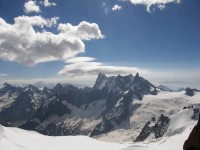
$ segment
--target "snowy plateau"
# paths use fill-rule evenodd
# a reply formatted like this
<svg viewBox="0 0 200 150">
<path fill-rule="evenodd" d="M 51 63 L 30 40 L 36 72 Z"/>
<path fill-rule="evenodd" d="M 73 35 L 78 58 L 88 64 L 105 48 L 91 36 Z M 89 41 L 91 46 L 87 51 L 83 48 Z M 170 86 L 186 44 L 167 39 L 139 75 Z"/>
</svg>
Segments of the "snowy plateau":
<svg viewBox="0 0 200 150">
<path fill-rule="evenodd" d="M 4 127 L 0 125 L 0 146 L 1 150 L 64 150 L 68 149 L 73 150 L 80 150 L 84 149 L 89 150 L 166 150 L 170 149 L 171 150 L 175 150 L 182 149 L 182 145 L 184 141 L 188 135 L 190 131 L 190 129 L 187 130 L 180 134 L 170 137 L 162 139 L 158 141 L 151 142 L 139 143 L 134 144 L 129 142 L 130 143 L 111 143 L 99 141 L 93 139 L 86 136 L 64 136 L 54 137 L 46 136 L 39 134 L 35 132 L 27 131 L 16 128 L 12 128 Z"/>
<path fill-rule="evenodd" d="M 65 150 L 63 149 L 78 150 L 84 149 L 91 150 L 146 150 L 181 150 L 185 141 L 193 128 L 197 123 L 199 117 L 200 107 L 200 90 L 187 88 L 181 91 L 173 91 L 163 86 L 156 86 L 138 75 L 132 76 L 133 75 L 124 76 L 114 76 L 108 77 L 100 73 L 93 87 L 79 88 L 69 84 L 58 84 L 52 88 L 47 88 L 39 89 L 32 85 L 25 87 L 16 87 L 9 84 L 4 84 L 0 90 L 0 125 L 0 149 L 3 150 Z"/>
</svg>

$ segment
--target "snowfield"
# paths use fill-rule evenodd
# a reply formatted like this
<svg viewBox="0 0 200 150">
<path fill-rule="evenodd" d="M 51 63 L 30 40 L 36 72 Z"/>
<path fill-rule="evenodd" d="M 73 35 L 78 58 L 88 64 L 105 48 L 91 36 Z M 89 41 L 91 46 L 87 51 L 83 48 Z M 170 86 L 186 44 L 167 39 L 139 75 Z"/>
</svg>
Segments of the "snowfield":
<svg viewBox="0 0 200 150">
<path fill-rule="evenodd" d="M 183 107 L 192 106 L 200 108 L 200 94 L 199 92 L 197 93 L 193 96 L 192 97 L 185 95 L 185 91 L 179 92 L 160 91 L 157 95 L 145 95 L 142 101 L 134 100 L 132 105 L 133 113 L 131 117 L 130 118 L 130 123 L 128 128 L 126 127 L 118 129 L 117 129 L 106 134 L 101 135 L 95 138 L 102 141 L 119 142 L 130 142 L 137 137 L 147 121 L 148 121 L 153 117 L 158 117 L 162 114 L 169 117 L 170 119 L 170 124 L 169 128 L 167 132 L 164 136 L 167 137 L 173 135 L 174 135 L 183 131 L 186 129 L 191 128 L 198 122 L 191 119 L 193 114 L 193 109 L 185 110 L 183 110 Z M 127 126 L 127 124 L 124 125 Z"/>
<path fill-rule="evenodd" d="M 21 129 L 4 127 L 0 125 L 0 146 L 1 150 L 64 150 L 68 149 L 73 150 L 80 150 L 84 149 L 89 150 L 170 150 L 177 150 L 182 149 L 182 146 L 184 142 L 187 138 L 192 128 L 189 128 L 183 132 L 167 138 L 165 137 L 158 141 L 147 142 L 135 143 L 111 143 L 99 141 L 85 136 L 63 136 L 57 137 L 45 136 L 35 132 L 31 131 L 26 131 Z"/>
<path fill-rule="evenodd" d="M 26 131 L 21 129 L 15 128 L 10 128 L 4 127 L 0 125 L 0 146 L 1 150 L 64 150 L 68 149 L 73 150 L 79 150 L 83 149 L 92 150 L 103 150 L 101 149 L 108 150 L 120 150 L 127 146 L 122 144 L 108 143 L 95 140 L 86 136 L 65 136 L 55 137 L 45 136 L 35 132 L 31 131 Z"/>
</svg>

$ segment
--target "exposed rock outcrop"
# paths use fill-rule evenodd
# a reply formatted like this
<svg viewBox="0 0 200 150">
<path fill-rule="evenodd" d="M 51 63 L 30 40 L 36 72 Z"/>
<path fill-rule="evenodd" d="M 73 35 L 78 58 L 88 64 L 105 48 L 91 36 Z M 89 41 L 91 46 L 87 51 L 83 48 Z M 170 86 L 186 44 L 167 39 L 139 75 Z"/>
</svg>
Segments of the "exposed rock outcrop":
<svg viewBox="0 0 200 150">
<path fill-rule="evenodd" d="M 150 134 L 154 134 L 152 135 L 156 138 L 162 137 L 167 130 L 169 125 L 169 121 L 170 121 L 168 117 L 167 117 L 162 114 L 157 119 L 154 117 L 149 121 L 146 123 L 138 137 L 134 140 L 137 141 L 143 141 L 147 138 L 148 138 Z"/>
<path fill-rule="evenodd" d="M 186 88 L 185 90 L 185 94 L 192 97 L 193 96 L 194 96 L 196 92 L 200 92 L 200 91 L 196 89 Z"/>
<path fill-rule="evenodd" d="M 183 150 L 200 150 L 200 116 L 199 114 L 199 119 L 197 124 L 192 130 L 188 138 L 185 142 L 183 146 Z"/>
</svg>

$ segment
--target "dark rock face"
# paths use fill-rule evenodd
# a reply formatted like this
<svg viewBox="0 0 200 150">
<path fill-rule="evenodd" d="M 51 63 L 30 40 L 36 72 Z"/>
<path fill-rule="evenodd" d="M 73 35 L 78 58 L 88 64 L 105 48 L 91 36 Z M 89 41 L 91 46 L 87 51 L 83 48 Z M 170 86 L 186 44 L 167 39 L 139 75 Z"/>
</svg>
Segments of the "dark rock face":
<svg viewBox="0 0 200 150">
<path fill-rule="evenodd" d="M 71 113 L 71 112 L 67 106 L 63 104 L 60 100 L 55 97 L 51 98 L 47 103 L 41 105 L 40 107 L 35 114 L 34 117 L 40 119 L 38 120 L 43 121 L 47 119 L 51 116 L 53 115 L 57 115 L 57 116 L 61 117 L 66 114 Z"/>
<path fill-rule="evenodd" d="M 52 94 L 50 89 L 46 87 L 44 87 L 42 91 L 42 93 L 46 95 L 48 99 L 49 97 L 50 99 L 51 94 Z"/>
<path fill-rule="evenodd" d="M 161 115 L 158 120 L 156 124 L 155 125 L 155 132 L 154 130 L 155 134 L 155 138 L 157 138 L 162 137 L 167 130 L 169 125 L 169 121 L 170 121 L 168 117 L 167 117 L 162 114 Z"/>
<path fill-rule="evenodd" d="M 199 114 L 199 119 L 197 124 L 192 130 L 187 140 L 185 141 L 183 146 L 183 150 L 199 150 L 200 148 L 200 116 Z"/>
<path fill-rule="evenodd" d="M 49 131 L 47 131 L 51 129 L 56 125 L 52 126 L 54 124 L 51 124 L 51 126 L 45 128 L 47 129 L 41 128 L 40 130 L 36 129 L 40 126 L 40 123 L 46 120 L 52 116 L 55 115 L 59 117 L 61 117 L 66 114 L 70 114 L 71 112 L 69 108 L 65 105 L 58 99 L 55 97 L 53 97 L 49 99 L 48 102 L 45 103 L 40 106 L 33 117 L 33 118 L 30 119 L 25 123 L 18 127 L 29 130 L 35 130 L 41 133 L 45 134 L 49 133 L 49 135 L 56 135 Z M 35 119 L 39 119 L 40 122 L 37 121 L 33 120 Z M 56 128 L 55 128 L 56 130 L 58 129 Z M 51 133 L 53 134 L 50 134 Z"/>
<path fill-rule="evenodd" d="M 11 106 L 5 109 L 3 109 L 0 113 L 0 115 L 7 119 L 10 123 L 16 122 L 20 120 L 25 120 L 29 118 L 35 113 L 35 108 L 34 110 L 35 105 L 36 104 L 32 103 L 32 99 L 27 93 L 23 92 L 19 94 Z"/>
<path fill-rule="evenodd" d="M 81 121 L 79 122 L 74 126 L 72 127 L 73 126 L 69 126 L 66 128 L 65 124 L 61 123 L 62 124 L 58 124 L 52 123 L 50 124 L 43 130 L 40 129 L 39 133 L 40 131 L 41 133 L 46 135 L 57 136 L 70 135 L 74 135 L 78 134 L 75 132 L 78 132 L 81 125 L 82 125 L 82 121 Z"/>
<path fill-rule="evenodd" d="M 104 86 L 103 83 L 104 85 L 104 81 L 105 83 L 108 78 L 102 73 L 99 73 L 99 74 L 93 87 L 94 89 L 98 89 Z"/>
<path fill-rule="evenodd" d="M 192 89 L 188 88 L 186 88 L 185 92 L 186 90 L 186 95 L 190 96 L 194 96 L 194 91 Z"/>
<path fill-rule="evenodd" d="M 183 107 L 183 110 L 188 109 L 193 109 L 194 106 L 192 105 L 188 106 Z"/>
<path fill-rule="evenodd" d="M 39 122 L 32 120 L 28 120 L 27 122 L 20 125 L 19 128 L 21 128 L 27 130 L 34 130 L 38 132 L 40 133 L 42 132 L 39 132 L 40 131 L 36 128 L 41 124 Z"/>
<path fill-rule="evenodd" d="M 110 131 L 114 128 L 114 125 L 111 120 L 103 119 L 103 121 L 94 128 L 90 135 L 90 136 L 94 136 L 106 133 Z"/>
<path fill-rule="evenodd" d="M 185 91 L 186 93 L 185 94 L 192 97 L 193 96 L 195 95 L 195 92 L 200 92 L 200 91 L 196 89 L 186 88 Z"/>
<path fill-rule="evenodd" d="M 156 122 L 156 118 L 153 117 L 151 120 L 146 123 L 138 137 L 137 137 L 135 141 L 143 141 L 152 133 L 150 132 L 154 132 L 154 127 Z"/>
<path fill-rule="evenodd" d="M 116 106 L 111 108 L 103 117 L 102 122 L 97 125 L 91 133 L 91 136 L 94 136 L 109 132 L 110 131 L 117 125 L 119 125 L 123 122 L 129 120 L 130 117 L 132 112 L 131 113 L 131 109 L 130 109 L 134 94 L 134 91 L 130 89 L 127 94 L 123 95 L 121 99 L 114 105 Z M 108 108 L 107 109 L 108 111 Z"/>
<path fill-rule="evenodd" d="M 144 141 L 150 134 L 154 134 L 155 138 L 157 138 L 162 137 L 167 130 L 169 125 L 169 121 L 170 121 L 168 117 L 167 117 L 162 114 L 161 115 L 156 121 L 156 118 L 152 118 L 151 120 L 146 123 L 138 137 L 137 137 L 135 141 Z"/>
<path fill-rule="evenodd" d="M 4 118 L 5 117 L 0 116 L 0 124 L 6 127 L 13 127 L 13 125 Z"/>
<path fill-rule="evenodd" d="M 153 95 L 157 95 L 158 94 L 158 90 L 157 92 L 156 88 L 150 93 Z"/>
</svg>

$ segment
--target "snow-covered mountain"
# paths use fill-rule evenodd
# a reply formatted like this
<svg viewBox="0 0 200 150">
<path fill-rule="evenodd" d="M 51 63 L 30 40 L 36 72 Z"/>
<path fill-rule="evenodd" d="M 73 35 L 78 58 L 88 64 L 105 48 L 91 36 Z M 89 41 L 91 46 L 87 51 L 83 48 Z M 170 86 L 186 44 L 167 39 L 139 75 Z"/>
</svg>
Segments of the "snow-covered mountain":
<svg viewBox="0 0 200 150">
<path fill-rule="evenodd" d="M 34 115 L 36 111 L 39 107 L 44 101 L 46 99 L 46 95 L 41 91 L 39 89 L 32 85 L 28 85 L 28 86 L 23 88 L 21 87 L 16 87 L 6 83 L 4 85 L 0 91 L 0 116 L 1 117 L 5 118 L 15 126 L 17 126 L 27 121 L 28 118 L 32 117 L 33 113 Z"/>
<path fill-rule="evenodd" d="M 144 95 L 148 94 L 153 95 L 157 94 L 157 92 L 154 85 L 137 74 L 135 77 L 131 75 L 125 76 L 116 76 L 106 77 L 104 74 L 100 73 L 93 88 L 87 88 L 81 89 L 69 84 L 67 85 L 57 84 L 51 91 L 51 93 L 44 103 L 37 109 L 36 114 L 25 123 L 20 126 L 21 128 L 38 131 L 38 132 L 49 135 L 73 135 L 82 134 L 91 136 L 95 136 L 110 132 L 116 128 L 129 128 L 130 124 L 130 118 L 133 112 L 132 108 L 132 104 L 133 100 L 141 101 Z M 61 110 L 62 114 L 58 114 Z M 55 109 L 57 111 L 52 111 Z"/>
<path fill-rule="evenodd" d="M 163 138 L 183 132 L 189 128 L 188 126 L 182 126 L 177 123 L 177 127 L 172 127 L 175 121 L 174 116 L 180 113 L 181 114 L 187 111 L 190 112 L 187 119 L 195 123 L 195 118 L 193 116 L 196 110 L 200 110 L 199 104 L 200 92 L 197 90 L 188 88 L 184 91 L 178 92 L 174 92 L 154 86 L 153 84 L 141 77 L 140 77 L 138 73 L 134 76 L 133 75 L 121 76 L 120 75 L 108 77 L 100 72 L 97 78 L 96 82 L 92 88 L 78 88 L 70 84 L 58 84 L 51 89 L 47 88 L 39 89 L 32 85 L 25 87 L 15 87 L 6 83 L 0 90 L 0 118 L 3 118 L 4 123 L 15 126 L 29 130 L 33 130 L 43 134 L 57 136 L 62 135 L 84 135 L 91 136 L 99 140 L 116 142 L 129 141 L 133 141 L 154 140 L 158 138 Z"/>
</svg>

